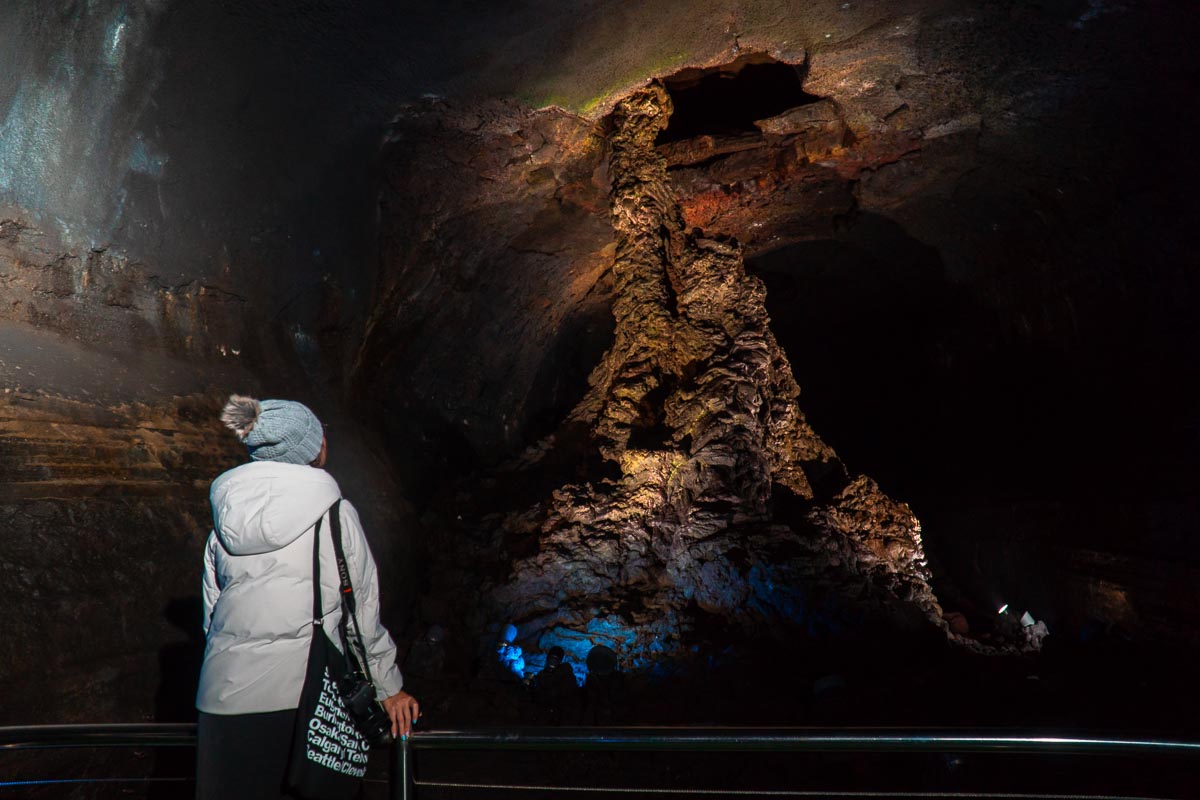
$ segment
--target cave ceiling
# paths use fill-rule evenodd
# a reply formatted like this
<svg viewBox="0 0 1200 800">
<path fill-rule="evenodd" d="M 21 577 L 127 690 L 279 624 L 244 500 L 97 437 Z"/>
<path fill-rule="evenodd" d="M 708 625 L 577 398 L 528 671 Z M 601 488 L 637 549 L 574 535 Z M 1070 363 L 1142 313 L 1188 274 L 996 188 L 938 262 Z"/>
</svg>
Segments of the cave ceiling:
<svg viewBox="0 0 1200 800">
<path fill-rule="evenodd" d="M 119 716 L 119 698 L 149 703 L 136 675 L 155 675 L 160 644 L 185 635 L 172 609 L 189 597 L 207 523 L 206 482 L 240 455 L 214 424 L 221 397 L 232 390 L 295 396 L 313 405 L 340 443 L 332 469 L 361 505 L 404 636 L 447 620 L 477 634 L 502 614 L 520 622 L 526 646 L 611 639 L 626 663 L 730 635 L 724 624 L 778 631 L 840 626 L 864 609 L 907 630 L 925 626 L 951 638 L 948 611 L 976 619 L 1012 599 L 1069 631 L 1093 620 L 1160 641 L 1200 642 L 1195 551 L 1195 397 L 1196 201 L 1195 19 L 1177 8 L 1088 2 L 710 2 L 334 3 L 82 0 L 59 4 L 11 2 L 0 12 L 0 48 L 11 67 L 0 81 L 0 510 L 5 524 L 4 577 L 28 590 L 9 602 L 31 640 L 64 608 L 83 624 L 119 609 L 121 641 L 87 659 L 61 656 L 57 638 L 15 651 L 0 671 L 19 676 L 41 662 L 60 683 L 105 686 L 85 712 Z M 620 157 L 629 103 L 650 85 L 662 110 L 638 167 Z M 146 555 L 116 567 L 96 532 L 128 529 Z M 729 421 L 762 414 L 769 424 L 704 433 L 718 395 Z M 628 266 L 654 231 L 669 231 L 643 274 Z M 630 273 L 668 288 L 646 307 Z M 699 264 L 713 285 L 691 290 L 683 266 Z M 646 196 L 659 216 L 623 225 Z M 819 595 L 776 593 L 774 585 L 822 585 Z M 114 588 L 126 582 L 153 588 L 150 603 Z M 66 697 L 49 713 L 71 720 L 76 699 Z M 704 369 L 747 382 L 737 390 Z"/>
</svg>

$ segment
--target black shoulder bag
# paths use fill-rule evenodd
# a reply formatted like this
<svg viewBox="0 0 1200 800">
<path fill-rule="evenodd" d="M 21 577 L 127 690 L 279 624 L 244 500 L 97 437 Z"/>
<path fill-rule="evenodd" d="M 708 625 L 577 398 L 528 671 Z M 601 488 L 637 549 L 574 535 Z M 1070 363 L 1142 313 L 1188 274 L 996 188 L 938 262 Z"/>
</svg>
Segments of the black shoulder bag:
<svg viewBox="0 0 1200 800">
<path fill-rule="evenodd" d="M 376 699 L 358 626 L 354 619 L 354 635 L 358 653 L 351 648 L 348 626 L 355 614 L 355 601 L 342 546 L 339 499 L 329 510 L 332 536 L 341 586 L 342 614 L 338 629 L 343 648 L 340 653 L 324 630 L 321 599 L 319 550 L 322 519 L 315 525 L 313 555 L 313 632 L 305 680 L 299 703 L 287 779 L 288 784 L 303 797 L 315 800 L 341 800 L 354 796 L 365 773 L 370 743 L 386 741 L 390 731 L 390 719 Z"/>
</svg>

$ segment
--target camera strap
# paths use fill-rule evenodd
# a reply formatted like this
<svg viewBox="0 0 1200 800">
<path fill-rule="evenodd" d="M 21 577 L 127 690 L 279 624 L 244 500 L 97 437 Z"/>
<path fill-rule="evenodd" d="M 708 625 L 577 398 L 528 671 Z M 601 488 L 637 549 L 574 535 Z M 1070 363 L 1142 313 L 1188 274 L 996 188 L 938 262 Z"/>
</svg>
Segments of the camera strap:
<svg viewBox="0 0 1200 800">
<path fill-rule="evenodd" d="M 323 518 L 319 518 L 315 524 L 313 555 L 313 585 L 314 589 L 313 600 L 313 614 L 314 636 L 316 630 L 323 626 L 323 610 L 321 601 L 319 548 L 321 529 Z"/>
<path fill-rule="evenodd" d="M 356 603 L 344 552 L 340 519 L 340 509 L 341 497 L 329 508 L 332 538 L 338 570 L 343 611 L 339 625 L 339 632 L 348 665 L 355 669 L 373 685 L 366 653 L 356 616 Z M 353 639 L 349 637 L 348 626 L 353 620 Z"/>
<path fill-rule="evenodd" d="M 313 614 L 314 636 L 316 630 L 323 627 L 324 610 L 321 600 L 320 565 L 320 540 L 322 525 L 324 517 L 317 519 L 314 532 L 313 561 Z M 343 601 L 343 611 L 342 618 L 339 623 L 339 632 L 348 669 L 356 669 L 357 665 L 347 645 L 346 624 L 346 609 Z M 335 548 L 335 554 L 339 559 L 339 567 L 341 564 L 340 543 L 335 535 L 335 541 L 339 546 Z M 334 526 L 333 531 L 338 534 L 338 529 Z M 330 521 L 337 518 L 333 516 Z"/>
</svg>

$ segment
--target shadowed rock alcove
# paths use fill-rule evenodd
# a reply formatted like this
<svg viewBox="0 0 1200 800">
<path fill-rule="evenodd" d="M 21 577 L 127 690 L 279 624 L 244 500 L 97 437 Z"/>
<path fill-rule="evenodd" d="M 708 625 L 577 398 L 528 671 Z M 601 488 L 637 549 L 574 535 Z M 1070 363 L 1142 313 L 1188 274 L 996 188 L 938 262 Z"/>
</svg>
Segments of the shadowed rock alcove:
<svg viewBox="0 0 1200 800">
<path fill-rule="evenodd" d="M 754 123 L 820 100 L 803 91 L 803 67 L 781 62 L 764 53 L 750 53 L 728 64 L 705 69 L 686 69 L 665 78 L 663 82 L 671 96 L 673 109 L 669 123 L 656 138 L 656 144 L 662 144 L 707 135 L 759 134 Z"/>
</svg>

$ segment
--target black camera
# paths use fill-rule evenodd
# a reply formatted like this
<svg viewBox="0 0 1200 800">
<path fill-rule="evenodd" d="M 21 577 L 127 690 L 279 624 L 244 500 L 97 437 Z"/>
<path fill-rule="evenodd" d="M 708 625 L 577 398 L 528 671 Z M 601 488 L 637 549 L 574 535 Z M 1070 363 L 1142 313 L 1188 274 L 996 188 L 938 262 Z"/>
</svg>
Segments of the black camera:
<svg viewBox="0 0 1200 800">
<path fill-rule="evenodd" d="M 345 678 L 339 685 L 340 692 L 345 708 L 354 721 L 357 728 L 372 745 L 382 745 L 392 742 L 390 717 L 376 697 L 376 693 L 372 684 L 360 675 Z"/>
</svg>

